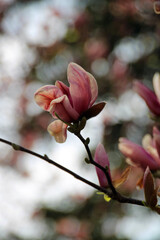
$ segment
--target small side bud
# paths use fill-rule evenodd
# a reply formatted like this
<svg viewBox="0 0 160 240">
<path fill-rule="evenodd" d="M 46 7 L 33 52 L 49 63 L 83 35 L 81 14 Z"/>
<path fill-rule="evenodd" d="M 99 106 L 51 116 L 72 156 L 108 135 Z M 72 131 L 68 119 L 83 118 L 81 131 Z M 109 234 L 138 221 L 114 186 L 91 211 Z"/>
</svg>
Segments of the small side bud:
<svg viewBox="0 0 160 240">
<path fill-rule="evenodd" d="M 90 164 L 90 160 L 87 158 L 84 159 L 87 164 Z"/>
<path fill-rule="evenodd" d="M 68 131 L 72 133 L 75 133 L 75 128 L 73 127 L 68 127 Z"/>
<path fill-rule="evenodd" d="M 49 158 L 45 153 L 44 155 L 45 159 L 48 160 L 49 160 Z"/>
<path fill-rule="evenodd" d="M 79 128 L 80 131 L 83 130 L 86 124 L 87 119 L 85 118 L 87 117 L 83 117 L 80 122 L 78 130 Z"/>
<path fill-rule="evenodd" d="M 108 173 L 109 168 L 107 165 L 105 168 Z"/>
<path fill-rule="evenodd" d="M 12 146 L 14 150 L 20 150 L 20 146 L 16 144 L 12 143 Z"/>
<path fill-rule="evenodd" d="M 88 145 L 90 142 L 90 138 L 88 137 L 85 141 L 86 144 Z"/>
</svg>

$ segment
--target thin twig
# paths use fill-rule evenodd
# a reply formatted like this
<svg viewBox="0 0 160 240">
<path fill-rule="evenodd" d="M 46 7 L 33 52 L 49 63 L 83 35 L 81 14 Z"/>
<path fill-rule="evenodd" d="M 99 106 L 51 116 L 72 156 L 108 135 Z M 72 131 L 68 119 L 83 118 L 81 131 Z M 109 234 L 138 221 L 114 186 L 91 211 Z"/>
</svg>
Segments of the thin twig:
<svg viewBox="0 0 160 240">
<path fill-rule="evenodd" d="M 65 167 L 61 165 L 49 158 L 47 157 L 49 156 L 45 155 L 44 156 L 28 149 L 21 146 L 17 144 L 11 142 L 7 140 L 0 138 L 0 142 L 2 142 L 13 147 L 14 150 L 24 152 L 32 155 L 44 160 L 45 161 L 51 164 L 68 173 L 79 180 L 91 186 L 99 191 L 103 192 L 111 197 L 112 197 L 112 193 L 111 195 L 110 192 L 103 188 L 91 182 L 80 176 L 74 172 Z"/>
<path fill-rule="evenodd" d="M 118 198 L 111 192 L 106 189 L 99 186 L 92 182 L 91 182 L 77 174 L 65 167 L 57 163 L 51 159 L 46 155 L 44 155 L 44 156 L 37 153 L 21 146 L 4 139 L 0 138 L 0 142 L 2 142 L 13 147 L 14 150 L 24 152 L 39 158 L 51 164 L 64 171 L 71 175 L 77 179 L 89 185 L 95 189 L 106 194 L 113 199 L 121 203 L 127 203 L 141 206 L 146 207 L 145 205 L 146 203 L 140 200 L 135 199 L 126 197 L 123 196 L 118 193 Z"/>
<path fill-rule="evenodd" d="M 91 164 L 92 164 L 97 167 L 103 171 L 107 179 L 109 187 L 111 188 L 113 195 L 118 197 L 118 194 L 114 186 L 113 186 L 111 178 L 107 170 L 99 164 L 97 162 L 96 163 L 92 157 L 92 155 L 89 147 L 87 142 L 80 133 L 79 134 L 75 134 L 81 141 L 84 145 L 86 150 Z"/>
</svg>

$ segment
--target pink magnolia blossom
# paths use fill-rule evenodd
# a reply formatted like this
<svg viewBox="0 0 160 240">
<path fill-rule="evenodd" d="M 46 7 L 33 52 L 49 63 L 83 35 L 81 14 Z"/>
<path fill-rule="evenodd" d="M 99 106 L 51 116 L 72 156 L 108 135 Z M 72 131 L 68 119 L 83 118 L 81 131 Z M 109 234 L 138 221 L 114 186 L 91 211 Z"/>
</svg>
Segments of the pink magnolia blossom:
<svg viewBox="0 0 160 240">
<path fill-rule="evenodd" d="M 139 167 L 140 167 L 145 170 L 147 167 L 148 166 L 151 170 L 155 170 L 160 169 L 160 134 L 159 130 L 155 127 L 153 129 L 153 138 L 148 134 L 144 136 L 142 143 L 143 146 L 141 146 L 128 140 L 124 138 L 120 138 L 119 143 L 119 149 L 122 153 L 123 155 L 127 157 L 127 162 Z"/>
<path fill-rule="evenodd" d="M 134 82 L 134 89 L 144 100 L 148 106 L 151 112 L 156 116 L 160 116 L 160 75 L 159 73 L 155 73 L 153 79 L 153 84 L 154 92 L 147 87 L 143 84 L 137 81 Z"/>
<path fill-rule="evenodd" d="M 74 63 L 69 63 L 67 72 L 68 80 L 70 86 L 69 87 L 60 81 L 56 81 L 55 85 L 47 85 L 42 87 L 36 91 L 35 96 L 35 100 L 38 105 L 43 109 L 51 113 L 53 118 L 57 119 L 57 115 L 63 122 L 69 123 L 77 121 L 87 110 L 91 108 L 96 99 L 98 94 L 98 90 L 97 83 L 94 77 L 90 73 L 86 72 L 83 68 L 78 65 Z M 66 139 L 66 131 L 67 125 L 61 124 L 61 132 L 60 129 L 60 123 L 58 123 L 59 130 L 56 134 L 56 140 L 59 142 L 64 142 Z M 48 128 L 51 135 L 55 136 L 55 131 L 57 124 L 57 120 L 52 123 L 52 125 Z M 59 133 L 60 137 L 57 137 Z"/>
<path fill-rule="evenodd" d="M 109 175 L 110 173 L 110 165 L 107 154 L 105 150 L 103 145 L 101 144 L 99 144 L 96 149 L 95 154 L 94 160 L 100 165 L 105 168 L 108 167 Z M 105 174 L 100 168 L 96 167 L 96 170 L 99 181 L 101 187 L 106 187 L 108 186 L 108 182 Z"/>
</svg>

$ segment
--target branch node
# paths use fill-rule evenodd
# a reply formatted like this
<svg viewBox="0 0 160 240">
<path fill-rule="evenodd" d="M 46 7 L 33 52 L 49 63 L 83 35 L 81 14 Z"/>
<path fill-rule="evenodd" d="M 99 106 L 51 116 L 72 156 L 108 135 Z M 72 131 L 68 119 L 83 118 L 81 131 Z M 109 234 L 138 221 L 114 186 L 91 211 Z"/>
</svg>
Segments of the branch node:
<svg viewBox="0 0 160 240">
<path fill-rule="evenodd" d="M 48 160 L 49 160 L 49 158 L 45 153 L 44 155 L 45 159 Z"/>
<path fill-rule="evenodd" d="M 90 164 L 91 163 L 89 159 L 87 158 L 84 159 L 87 164 Z"/>
<path fill-rule="evenodd" d="M 90 142 L 90 138 L 89 137 L 85 140 L 85 144 L 88 145 Z"/>
<path fill-rule="evenodd" d="M 17 151 L 18 150 L 20 150 L 20 146 L 14 143 L 13 143 L 10 145 L 14 148 L 13 149 Z"/>
</svg>

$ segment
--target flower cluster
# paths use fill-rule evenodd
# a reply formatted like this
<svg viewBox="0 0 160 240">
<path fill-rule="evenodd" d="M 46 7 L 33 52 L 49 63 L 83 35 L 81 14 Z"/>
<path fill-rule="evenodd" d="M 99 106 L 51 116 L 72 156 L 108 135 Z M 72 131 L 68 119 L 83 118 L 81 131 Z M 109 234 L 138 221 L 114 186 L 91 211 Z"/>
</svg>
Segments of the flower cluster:
<svg viewBox="0 0 160 240">
<path fill-rule="evenodd" d="M 58 120 L 54 121 L 48 126 L 48 130 L 51 135 L 54 136 L 57 142 L 62 143 L 66 140 L 67 135 L 66 132 L 68 124 L 77 121 L 84 115 L 87 110 L 91 108 L 97 98 L 98 92 L 97 82 L 93 76 L 78 65 L 74 63 L 70 63 L 67 71 L 68 81 L 70 85 L 69 87 L 60 81 L 56 81 L 55 85 L 47 85 L 42 87 L 36 91 L 35 96 L 35 100 L 38 105 L 44 110 L 50 112 L 54 119 L 60 118 Z"/>
<path fill-rule="evenodd" d="M 96 171 L 99 181 L 100 186 L 104 189 L 110 188 L 115 198 L 119 196 L 115 188 L 125 182 L 130 172 L 130 168 L 126 168 L 119 179 L 113 180 L 111 176 L 110 165 L 107 154 L 103 145 L 99 144 L 96 149 L 94 159 L 92 157 L 89 148 L 89 138 L 84 139 L 80 133 L 88 119 L 97 115 L 102 110 L 105 105 L 103 102 L 93 105 L 98 97 L 98 89 L 96 80 L 93 76 L 78 65 L 74 63 L 70 63 L 67 72 L 69 87 L 60 81 L 56 81 L 55 85 L 46 85 L 37 90 L 35 94 L 35 101 L 41 108 L 49 112 L 55 120 L 48 126 L 49 133 L 54 136 L 56 141 L 60 143 L 65 142 L 67 135 L 67 127 L 69 126 L 68 130 L 76 135 L 83 143 L 87 151 L 89 158 L 88 163 L 92 163 L 96 167 Z M 154 187 L 154 182 L 150 171 L 160 170 L 160 132 L 157 127 L 153 127 L 153 138 L 148 134 L 144 137 L 141 146 L 128 140 L 125 138 L 120 138 L 119 143 L 119 149 L 126 158 L 128 163 L 135 166 L 143 169 L 145 173 L 144 176 L 144 190 L 147 204 L 151 208 L 158 211 L 156 207 L 157 201 L 157 191 Z M 153 78 L 153 82 L 154 92 L 140 82 L 136 81 L 134 84 L 134 89 L 145 101 L 154 116 L 159 117 L 160 115 L 160 76 L 157 72 Z M 104 194 L 105 199 L 108 201 L 110 197 L 102 192 L 99 194 Z M 153 193 L 154 197 L 152 200 L 149 193 Z M 150 185 L 150 190 L 146 187 Z"/>
</svg>

